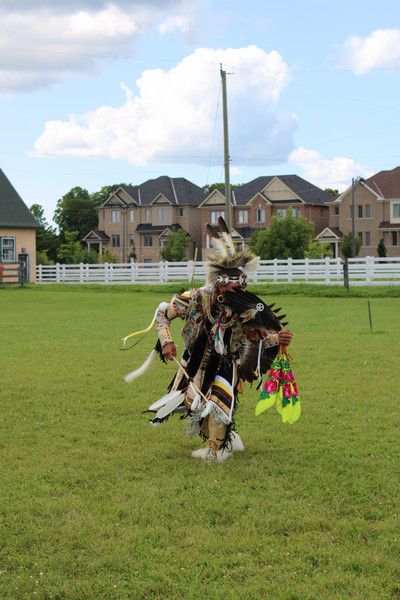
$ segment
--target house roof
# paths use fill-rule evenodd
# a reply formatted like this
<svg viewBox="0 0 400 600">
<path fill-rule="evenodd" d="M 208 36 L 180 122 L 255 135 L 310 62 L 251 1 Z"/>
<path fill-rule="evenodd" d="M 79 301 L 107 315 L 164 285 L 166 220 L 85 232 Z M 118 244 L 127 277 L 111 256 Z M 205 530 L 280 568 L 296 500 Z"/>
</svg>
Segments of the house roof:
<svg viewBox="0 0 400 600">
<path fill-rule="evenodd" d="M 378 227 L 379 230 L 395 230 L 399 231 L 400 229 L 400 223 L 391 223 L 388 221 L 384 221 L 386 222 L 381 222 Z"/>
<path fill-rule="evenodd" d="M 390 170 L 381 171 L 369 178 L 365 180 L 366 184 L 383 198 L 387 199 L 400 198 L 400 166 Z"/>
<path fill-rule="evenodd" d="M 91 230 L 83 239 L 82 241 L 102 241 L 106 242 L 110 240 L 110 237 L 102 230 Z"/>
<path fill-rule="evenodd" d="M 280 175 L 276 176 L 261 176 L 233 190 L 237 205 L 243 205 L 259 193 L 271 202 L 266 194 L 261 193 L 269 183 L 274 179 L 278 179 L 295 194 L 300 197 L 303 202 L 310 204 L 318 204 L 322 205 L 331 199 L 331 195 L 327 192 L 296 175 Z M 284 203 L 293 204 L 297 202 L 295 200 L 288 198 L 287 201 L 283 200 L 278 200 L 272 201 L 273 204 L 280 204 Z"/>
<path fill-rule="evenodd" d="M 179 224 L 167 225 L 153 225 L 150 223 L 140 223 L 136 228 L 136 232 L 141 233 L 161 233 L 168 229 L 168 230 L 172 231 L 173 229 L 177 230 L 182 228 Z"/>
<path fill-rule="evenodd" d="M 41 228 L 40 224 L 34 217 L 22 199 L 16 191 L 2 170 L 0 168 L 0 227 L 32 229 Z"/>
<path fill-rule="evenodd" d="M 171 178 L 167 176 L 161 176 L 157 178 L 149 180 L 137 186 L 120 186 L 131 197 L 133 201 L 139 205 L 150 205 L 158 196 L 163 195 L 172 205 L 192 205 L 197 206 L 204 200 L 205 194 L 203 189 L 184 178 Z"/>
</svg>

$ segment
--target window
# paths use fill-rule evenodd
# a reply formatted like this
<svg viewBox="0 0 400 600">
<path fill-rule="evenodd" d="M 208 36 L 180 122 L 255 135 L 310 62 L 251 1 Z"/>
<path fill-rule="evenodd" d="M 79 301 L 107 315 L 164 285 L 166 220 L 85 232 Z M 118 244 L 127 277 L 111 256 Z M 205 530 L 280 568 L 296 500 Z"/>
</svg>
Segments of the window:
<svg viewBox="0 0 400 600">
<path fill-rule="evenodd" d="M 151 213 L 150 209 L 145 209 L 145 220 L 146 222 L 150 222 L 151 218 Z"/>
<path fill-rule="evenodd" d="M 152 234 L 144 234 L 144 246 L 147 247 L 152 247 L 153 245 L 153 238 Z"/>
<path fill-rule="evenodd" d="M 371 207 L 370 205 L 366 205 L 365 208 L 365 218 L 371 218 Z"/>
<path fill-rule="evenodd" d="M 182 217 L 185 215 L 185 209 L 183 208 L 179 208 L 179 216 Z"/>
<path fill-rule="evenodd" d="M 134 222 L 134 211 L 135 210 L 131 209 L 129 211 L 129 220 L 130 222 Z"/>
<path fill-rule="evenodd" d="M 363 234 L 362 232 L 358 232 L 358 234 L 357 234 L 361 241 L 361 245 L 363 245 Z"/>
<path fill-rule="evenodd" d="M 129 234 L 129 246 L 130 248 L 134 247 L 134 234 Z"/>
<path fill-rule="evenodd" d="M 324 217 L 325 212 L 324 208 L 321 208 L 320 211 L 320 216 L 323 217 Z M 295 211 L 296 211 L 296 208 L 294 211 L 294 216 L 298 216 L 297 217 L 300 215 L 296 215 Z M 297 211 L 298 210 L 299 210 L 298 208 Z"/>
<path fill-rule="evenodd" d="M 256 222 L 259 223 L 265 223 L 265 209 L 261 208 L 257 208 L 256 211 Z"/>
<path fill-rule="evenodd" d="M 287 209 L 279 209 L 278 212 L 277 216 L 279 220 L 280 220 L 285 218 L 287 213 Z"/>
<path fill-rule="evenodd" d="M 1 249 L 1 260 L 5 262 L 15 262 L 16 258 L 16 241 L 14 237 L 3 237 L 0 239 L 1 243 L 0 245 Z"/>
<path fill-rule="evenodd" d="M 400 204 L 396 203 L 397 204 L 393 204 L 393 217 L 395 218 L 399 218 L 400 216 Z"/>
<path fill-rule="evenodd" d="M 334 209 L 334 215 L 338 216 L 339 214 L 339 206 L 335 206 Z"/>
<path fill-rule="evenodd" d="M 158 217 L 157 217 L 159 222 L 165 222 L 167 219 L 167 209 L 165 208 L 159 208 L 157 212 Z"/>
<path fill-rule="evenodd" d="M 224 220 L 225 216 L 225 212 L 223 211 L 211 211 L 211 224 L 217 224 L 218 222 L 218 218 L 221 216 Z"/>
<path fill-rule="evenodd" d="M 112 223 L 119 223 L 120 221 L 120 211 L 118 210 L 112 210 L 111 213 L 112 219 Z"/>
<path fill-rule="evenodd" d="M 153 260 L 150 258 L 145 258 L 143 262 L 148 265 L 152 264 Z"/>
<path fill-rule="evenodd" d="M 363 218 L 363 207 L 362 205 L 358 205 L 357 207 L 358 213 L 358 218 Z"/>
<path fill-rule="evenodd" d="M 293 215 L 295 218 L 299 218 L 301 214 L 301 209 L 298 207 L 297 207 L 293 209 Z"/>
<path fill-rule="evenodd" d="M 365 232 L 365 244 L 366 246 L 370 246 L 370 232 Z"/>
<path fill-rule="evenodd" d="M 115 247 L 120 247 L 120 235 L 118 234 L 112 234 L 112 247 L 117 248 Z"/>
<path fill-rule="evenodd" d="M 248 211 L 246 210 L 239 210 L 238 219 L 239 224 L 247 224 L 248 222 Z"/>
<path fill-rule="evenodd" d="M 396 231 L 393 231 L 392 234 L 392 244 L 393 246 L 397 246 L 398 244 L 398 236 Z"/>
</svg>

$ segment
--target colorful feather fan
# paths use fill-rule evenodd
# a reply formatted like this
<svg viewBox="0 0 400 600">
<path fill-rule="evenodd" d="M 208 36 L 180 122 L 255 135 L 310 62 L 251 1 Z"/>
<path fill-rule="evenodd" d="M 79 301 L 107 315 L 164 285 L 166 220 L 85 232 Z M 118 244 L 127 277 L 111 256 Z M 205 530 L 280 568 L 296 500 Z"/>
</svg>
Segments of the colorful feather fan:
<svg viewBox="0 0 400 600">
<path fill-rule="evenodd" d="M 258 415 L 275 404 L 278 412 L 282 417 L 282 421 L 292 424 L 297 421 L 300 416 L 301 408 L 297 387 L 292 370 L 290 366 L 290 357 L 285 346 L 280 346 L 279 351 L 273 363 L 266 380 L 255 410 L 255 414 Z"/>
</svg>

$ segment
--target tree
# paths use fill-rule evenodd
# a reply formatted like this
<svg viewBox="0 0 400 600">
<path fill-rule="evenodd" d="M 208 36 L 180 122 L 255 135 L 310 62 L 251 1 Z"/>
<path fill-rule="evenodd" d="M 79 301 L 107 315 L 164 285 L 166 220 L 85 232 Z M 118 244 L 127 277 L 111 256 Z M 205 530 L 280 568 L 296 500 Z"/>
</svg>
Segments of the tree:
<svg viewBox="0 0 400 600">
<path fill-rule="evenodd" d="M 336 189 L 329 188 L 325 188 L 325 190 L 324 191 L 336 197 L 339 196 L 339 191 Z"/>
<path fill-rule="evenodd" d="M 377 249 L 378 257 L 387 257 L 387 249 L 384 243 L 384 239 L 385 238 L 381 237 L 378 244 Z"/>
<path fill-rule="evenodd" d="M 216 189 L 225 189 L 225 183 L 223 182 L 218 182 L 211 184 L 202 186 L 202 189 L 206 191 L 208 193 L 210 193 Z M 230 189 L 234 189 L 241 186 L 243 184 L 230 184 Z"/>
<path fill-rule="evenodd" d="M 82 240 L 89 231 L 97 228 L 98 224 L 98 215 L 95 209 L 97 203 L 90 195 L 88 191 L 79 187 L 74 187 L 57 202 L 57 207 L 55 211 L 53 220 L 58 225 L 62 240 L 66 240 L 66 232 L 77 232 L 78 240 Z"/>
<path fill-rule="evenodd" d="M 268 260 L 276 258 L 281 259 L 286 259 L 290 257 L 297 259 L 303 259 L 312 239 L 314 224 L 308 221 L 303 217 L 294 217 L 292 207 L 289 207 L 286 216 L 283 218 L 272 217 L 269 229 L 256 230 L 252 235 L 249 242 L 250 247 L 261 259 Z"/>
<path fill-rule="evenodd" d="M 59 237 L 56 232 L 55 228 L 51 227 L 47 222 L 44 215 L 44 210 L 42 206 L 38 204 L 34 204 L 30 207 L 30 211 L 42 227 L 36 230 L 36 242 L 37 264 L 52 264 L 55 260 L 57 256 L 57 251 L 59 244 Z"/>
<path fill-rule="evenodd" d="M 186 260 L 186 256 L 185 250 L 190 244 L 190 237 L 187 233 L 183 228 L 178 228 L 177 230 L 173 229 L 168 235 L 166 245 L 162 248 L 161 253 L 162 258 L 167 261 L 176 262 Z"/>
<path fill-rule="evenodd" d="M 352 257 L 352 243 L 353 237 L 351 231 L 343 236 L 341 246 L 341 253 L 343 257 L 347 259 Z M 360 250 L 361 246 L 361 239 L 357 236 L 355 239 L 355 255 L 357 256 Z"/>
<path fill-rule="evenodd" d="M 98 263 L 99 256 L 96 251 L 83 248 L 79 241 L 76 239 L 79 232 L 73 231 L 74 232 L 65 231 L 65 243 L 61 244 L 58 251 L 57 256 L 60 262 L 70 264 L 89 263 L 94 264 Z"/>
<path fill-rule="evenodd" d="M 311 241 L 308 248 L 305 252 L 305 258 L 314 259 L 318 259 L 326 257 L 332 257 L 333 253 L 328 243 L 323 243 L 316 241 Z"/>
</svg>

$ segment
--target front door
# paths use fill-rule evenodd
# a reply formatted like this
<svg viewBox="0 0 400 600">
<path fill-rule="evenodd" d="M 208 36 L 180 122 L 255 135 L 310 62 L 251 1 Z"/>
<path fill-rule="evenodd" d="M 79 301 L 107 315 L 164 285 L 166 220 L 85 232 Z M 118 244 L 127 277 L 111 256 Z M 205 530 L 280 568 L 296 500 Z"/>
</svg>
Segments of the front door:
<svg viewBox="0 0 400 600">
<path fill-rule="evenodd" d="M 23 283 L 28 283 L 30 279 L 30 273 L 29 264 L 30 260 L 29 254 L 18 254 L 18 262 L 22 262 L 23 264 Z"/>
</svg>

